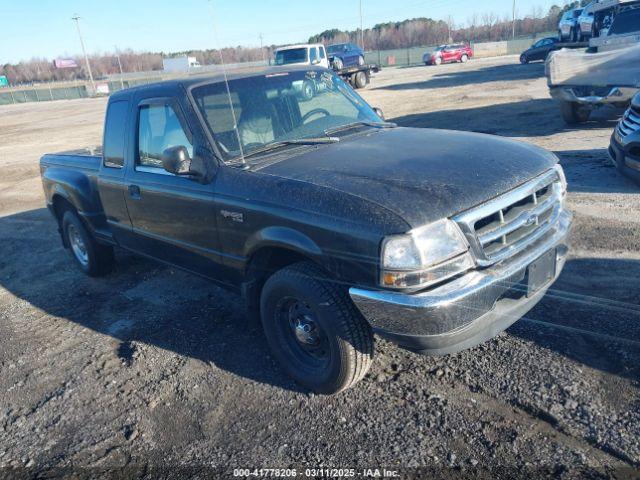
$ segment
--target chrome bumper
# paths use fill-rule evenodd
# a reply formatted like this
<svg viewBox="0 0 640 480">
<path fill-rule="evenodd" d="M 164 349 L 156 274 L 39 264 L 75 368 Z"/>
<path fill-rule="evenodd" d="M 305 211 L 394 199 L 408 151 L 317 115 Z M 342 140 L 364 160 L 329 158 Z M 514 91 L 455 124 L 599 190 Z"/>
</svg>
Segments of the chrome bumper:
<svg viewBox="0 0 640 480">
<path fill-rule="evenodd" d="M 456 352 L 471 347 L 496 335 L 520 318 L 540 300 L 563 268 L 568 250 L 568 237 L 573 215 L 563 210 L 557 222 L 544 237 L 519 254 L 491 267 L 472 271 L 447 283 L 427 291 L 413 294 L 388 291 L 379 291 L 351 288 L 349 294 L 360 311 L 379 335 L 403 346 L 423 353 L 436 355 Z M 552 249 L 556 249 L 556 266 L 555 277 L 539 290 L 528 297 L 525 281 L 528 265 Z"/>
<path fill-rule="evenodd" d="M 580 87 L 562 86 L 555 86 L 550 89 L 550 93 L 552 97 L 559 100 L 597 106 L 598 105 L 614 103 L 629 103 L 633 97 L 639 90 L 638 88 L 626 87 L 611 87 L 606 95 L 581 95 L 575 91 Z"/>
</svg>

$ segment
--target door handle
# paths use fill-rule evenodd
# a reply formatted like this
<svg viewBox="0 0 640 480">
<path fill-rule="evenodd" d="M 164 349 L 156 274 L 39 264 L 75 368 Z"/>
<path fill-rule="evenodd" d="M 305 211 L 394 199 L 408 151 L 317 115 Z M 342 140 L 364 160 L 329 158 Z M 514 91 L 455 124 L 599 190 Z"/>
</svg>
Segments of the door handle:
<svg viewBox="0 0 640 480">
<path fill-rule="evenodd" d="M 129 194 L 131 198 L 135 199 L 139 199 L 141 198 L 141 194 L 140 187 L 137 185 L 129 185 L 128 188 Z"/>
</svg>

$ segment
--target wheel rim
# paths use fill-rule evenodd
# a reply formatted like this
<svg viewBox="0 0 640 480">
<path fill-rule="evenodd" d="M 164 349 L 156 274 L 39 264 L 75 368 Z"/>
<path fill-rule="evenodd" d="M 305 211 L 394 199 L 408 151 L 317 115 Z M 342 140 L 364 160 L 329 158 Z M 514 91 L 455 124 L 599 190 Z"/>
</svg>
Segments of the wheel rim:
<svg viewBox="0 0 640 480">
<path fill-rule="evenodd" d="M 278 317 L 278 324 L 288 347 L 298 361 L 312 369 L 322 369 L 329 363 L 330 353 L 328 338 L 318 321 L 315 313 L 307 303 L 295 297 L 286 297 L 279 301 L 276 310 Z"/>
<path fill-rule="evenodd" d="M 306 99 L 311 99 L 313 96 L 313 90 L 310 84 L 305 84 L 304 91 L 304 95 Z"/>
<path fill-rule="evenodd" d="M 89 261 L 88 252 L 84 241 L 78 229 L 73 224 L 69 224 L 67 228 L 67 233 L 71 249 L 74 255 L 79 262 L 84 266 L 88 265 Z"/>
</svg>

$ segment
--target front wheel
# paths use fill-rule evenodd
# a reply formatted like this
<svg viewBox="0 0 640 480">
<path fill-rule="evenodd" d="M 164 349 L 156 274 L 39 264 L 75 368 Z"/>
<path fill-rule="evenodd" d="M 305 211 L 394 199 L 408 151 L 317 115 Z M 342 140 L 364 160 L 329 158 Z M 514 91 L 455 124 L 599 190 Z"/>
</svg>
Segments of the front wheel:
<svg viewBox="0 0 640 480">
<path fill-rule="evenodd" d="M 341 70 L 343 67 L 343 63 L 341 59 L 337 57 L 333 59 L 333 68 L 336 70 Z"/>
<path fill-rule="evenodd" d="M 373 356 L 373 335 L 369 325 L 351 301 L 346 290 L 332 280 L 318 267 L 311 263 L 302 262 L 284 268 L 271 276 L 264 285 L 261 296 L 261 317 L 266 337 L 273 354 L 287 373 L 302 386 L 319 393 L 334 394 L 350 387 L 362 379 L 370 367 Z"/>
<path fill-rule="evenodd" d="M 92 236 L 79 217 L 74 211 L 69 210 L 64 213 L 61 223 L 64 243 L 68 248 L 73 258 L 82 271 L 90 276 L 98 276 L 107 273 L 112 269 L 114 262 L 114 253 L 112 247 L 99 244 Z"/>
</svg>

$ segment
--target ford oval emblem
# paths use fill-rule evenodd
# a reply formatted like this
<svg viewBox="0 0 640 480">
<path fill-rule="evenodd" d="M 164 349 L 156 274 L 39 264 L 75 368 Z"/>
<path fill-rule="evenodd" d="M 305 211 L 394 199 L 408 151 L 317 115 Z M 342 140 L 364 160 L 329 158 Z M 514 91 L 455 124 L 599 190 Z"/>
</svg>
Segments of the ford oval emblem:
<svg viewBox="0 0 640 480">
<path fill-rule="evenodd" d="M 527 218 L 524 224 L 527 227 L 532 225 L 535 224 L 537 220 L 537 216 L 534 214 L 533 214 Z"/>
</svg>

